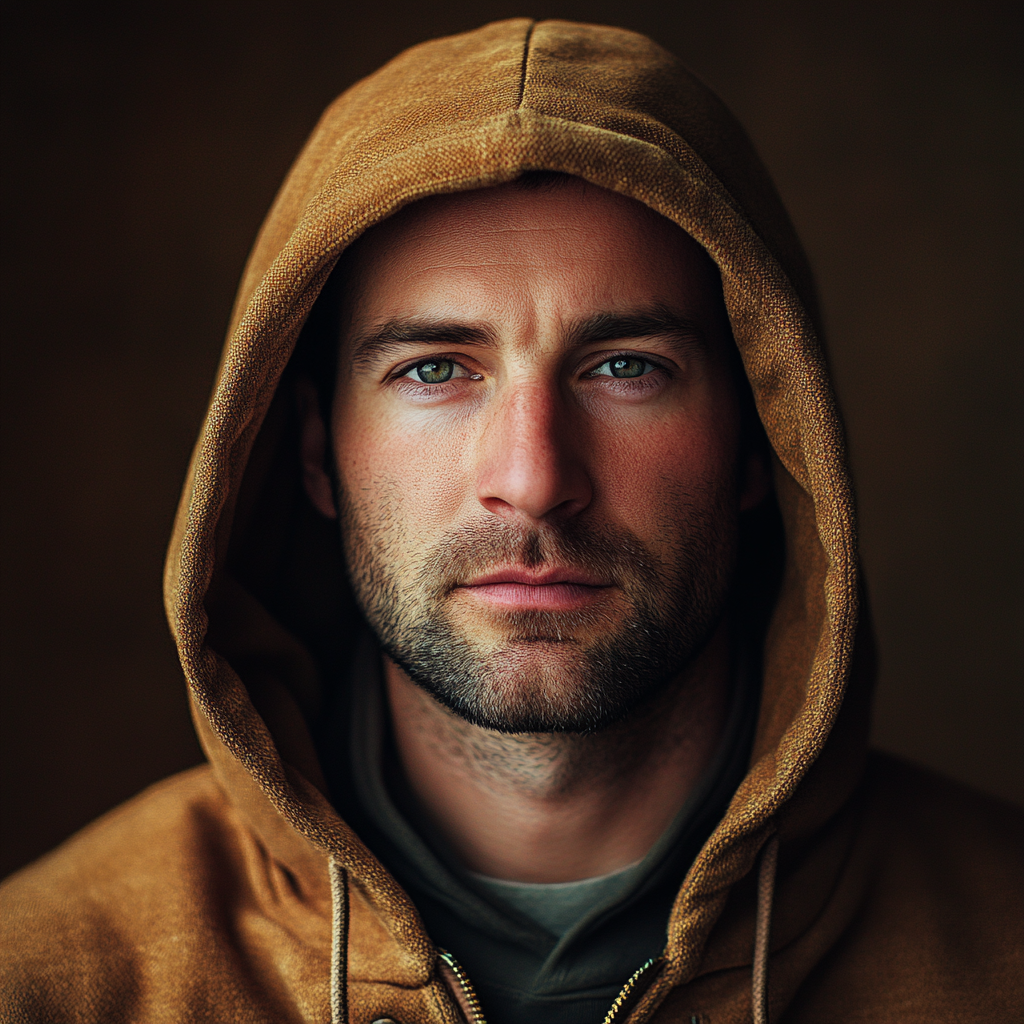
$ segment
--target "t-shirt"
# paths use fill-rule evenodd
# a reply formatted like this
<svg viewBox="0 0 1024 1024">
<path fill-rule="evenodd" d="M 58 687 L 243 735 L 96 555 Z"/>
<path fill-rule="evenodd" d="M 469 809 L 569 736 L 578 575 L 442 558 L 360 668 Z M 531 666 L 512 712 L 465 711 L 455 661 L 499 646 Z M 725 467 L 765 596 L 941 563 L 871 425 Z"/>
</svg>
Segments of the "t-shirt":
<svg viewBox="0 0 1024 1024">
<path fill-rule="evenodd" d="M 567 932 L 595 906 L 613 903 L 632 886 L 642 871 L 643 861 L 639 860 L 615 872 L 574 881 L 554 883 L 529 883 L 495 878 L 467 870 L 464 875 L 475 887 L 500 905 L 506 905 L 526 916 L 559 938 Z"/>
</svg>

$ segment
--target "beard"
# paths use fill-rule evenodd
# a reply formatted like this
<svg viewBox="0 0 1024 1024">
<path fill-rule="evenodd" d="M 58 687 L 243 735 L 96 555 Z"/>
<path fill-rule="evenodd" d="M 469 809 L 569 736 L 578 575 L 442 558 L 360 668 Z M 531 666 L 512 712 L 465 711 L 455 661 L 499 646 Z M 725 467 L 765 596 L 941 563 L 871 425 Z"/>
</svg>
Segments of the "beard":
<svg viewBox="0 0 1024 1024">
<path fill-rule="evenodd" d="M 403 526 L 398 503 L 389 500 L 361 509 L 341 493 L 339 503 L 346 561 L 355 596 L 382 649 L 414 682 L 452 712 L 474 725 L 503 733 L 590 733 L 617 723 L 675 679 L 700 652 L 722 618 L 735 566 L 737 515 L 724 495 L 705 496 L 702 502 L 670 501 L 673 517 L 662 525 L 662 553 L 656 554 L 627 528 L 582 518 L 531 528 L 492 516 L 456 527 L 432 547 L 416 549 Z M 553 566 L 584 571 L 612 584 L 614 598 L 580 610 L 558 612 L 523 609 L 487 610 L 483 629 L 461 620 L 457 595 L 460 584 L 509 564 L 533 568 Z"/>
</svg>

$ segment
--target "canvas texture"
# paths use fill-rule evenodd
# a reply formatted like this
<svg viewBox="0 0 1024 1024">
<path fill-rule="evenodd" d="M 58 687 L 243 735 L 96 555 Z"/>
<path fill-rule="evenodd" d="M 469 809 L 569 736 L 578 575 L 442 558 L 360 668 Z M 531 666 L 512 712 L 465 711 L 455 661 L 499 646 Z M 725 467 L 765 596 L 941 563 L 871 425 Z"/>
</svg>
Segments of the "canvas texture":
<svg viewBox="0 0 1024 1024">
<path fill-rule="evenodd" d="M 334 809 L 312 739 L 325 699 L 325 680 L 344 669 L 359 619 L 344 578 L 335 528 L 317 518 L 302 494 L 294 448 L 295 414 L 280 384 L 314 302 L 343 250 L 368 229 L 419 198 L 505 183 L 532 169 L 566 172 L 649 205 L 693 236 L 717 263 L 737 345 L 774 455 L 775 491 L 784 533 L 784 567 L 764 637 L 761 709 L 748 774 L 684 879 L 671 912 L 663 954 L 621 1020 L 675 1024 L 749 1022 L 758 858 L 772 836 L 780 843 L 767 977 L 771 1020 L 797 1023 L 1010 1021 L 1024 1009 L 1024 828 L 1019 812 L 868 748 L 874 661 L 858 566 L 854 500 L 808 264 L 777 193 L 745 134 L 718 99 L 672 56 L 643 36 L 609 27 L 517 19 L 414 47 L 347 91 L 326 111 L 284 183 L 254 246 L 242 279 L 215 388 L 183 492 L 167 562 L 165 602 L 208 764 L 163 781 L 112 812 L 3 884 L 0 1016 L 10 1022 L 318 1022 L 452 1024 L 465 1019 L 451 979 L 412 901 Z"/>
</svg>

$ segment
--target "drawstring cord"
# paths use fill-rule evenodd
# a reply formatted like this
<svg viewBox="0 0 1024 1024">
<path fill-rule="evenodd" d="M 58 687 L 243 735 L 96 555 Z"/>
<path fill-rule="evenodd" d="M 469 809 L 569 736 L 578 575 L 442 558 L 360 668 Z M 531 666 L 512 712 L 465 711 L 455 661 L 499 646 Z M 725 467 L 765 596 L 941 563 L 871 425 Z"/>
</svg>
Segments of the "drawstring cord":
<svg viewBox="0 0 1024 1024">
<path fill-rule="evenodd" d="M 772 907 L 779 846 L 779 839 L 777 833 L 768 840 L 762 852 L 758 876 L 752 982 L 752 998 L 753 1024 L 769 1024 L 768 983 L 768 963 Z"/>
<path fill-rule="evenodd" d="M 332 904 L 331 984 L 330 996 L 331 1024 L 347 1024 L 348 1019 L 347 1006 L 347 966 L 348 920 L 349 916 L 347 874 L 332 856 L 328 862 Z"/>
</svg>

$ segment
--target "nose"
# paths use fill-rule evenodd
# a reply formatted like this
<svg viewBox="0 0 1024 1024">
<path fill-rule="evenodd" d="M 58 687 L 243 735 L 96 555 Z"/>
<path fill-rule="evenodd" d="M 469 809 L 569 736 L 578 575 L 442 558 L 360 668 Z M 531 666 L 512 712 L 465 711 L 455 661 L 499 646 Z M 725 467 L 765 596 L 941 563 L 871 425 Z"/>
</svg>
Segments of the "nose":
<svg viewBox="0 0 1024 1024">
<path fill-rule="evenodd" d="M 506 394 L 495 397 L 493 410 L 484 427 L 479 441 L 478 476 L 478 499 L 490 512 L 507 517 L 520 516 L 536 521 L 553 518 L 569 518 L 589 506 L 593 496 L 592 481 L 581 457 L 584 443 L 579 424 L 575 424 L 566 403 L 554 387 L 549 388 L 539 384 L 510 385 Z"/>
</svg>

